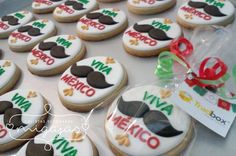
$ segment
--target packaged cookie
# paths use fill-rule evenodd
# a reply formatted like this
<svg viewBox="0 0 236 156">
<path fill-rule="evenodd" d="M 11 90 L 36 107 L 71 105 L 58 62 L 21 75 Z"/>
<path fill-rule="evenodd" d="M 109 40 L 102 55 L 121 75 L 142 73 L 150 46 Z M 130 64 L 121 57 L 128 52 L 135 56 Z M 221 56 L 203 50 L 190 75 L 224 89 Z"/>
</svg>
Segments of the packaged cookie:
<svg viewBox="0 0 236 156">
<path fill-rule="evenodd" d="M 3 38 L 8 38 L 11 33 L 12 32 L 22 26 L 28 23 L 34 19 L 34 17 L 32 13 L 28 11 L 24 10 L 25 11 L 20 11 L 3 16 L 0 19 L 0 39 Z"/>
<path fill-rule="evenodd" d="M 21 72 L 21 71 L 18 66 L 11 61 L 9 60 L 0 60 L 0 95 L 1 95 L 7 92 L 14 87 L 20 78 Z"/>
<path fill-rule="evenodd" d="M 66 22 L 71 23 L 69 22 L 74 22 L 78 21 L 81 17 L 87 13 L 88 13 L 94 10 L 98 9 L 98 5 L 96 1 L 97 0 L 69 0 L 65 2 L 57 7 L 56 8 L 53 13 L 53 17 L 59 22 Z"/>
<path fill-rule="evenodd" d="M 25 25 L 12 32 L 9 38 L 8 39 L 8 43 L 9 47 L 12 51 L 19 52 L 24 52 L 29 51 L 36 45 L 40 42 L 47 38 L 48 38 L 56 34 L 57 32 L 55 24 L 51 21 L 47 19 L 39 19 Z"/>
<path fill-rule="evenodd" d="M 112 8 L 102 8 L 104 9 L 97 10 L 93 12 L 91 12 L 87 14 L 81 18 L 80 19 L 77 24 L 77 32 L 80 38 L 85 40 L 89 40 L 96 41 L 107 39 L 119 34 L 125 30 L 127 28 L 128 24 L 128 20 L 125 13 L 122 11 L 118 9 Z"/>
<path fill-rule="evenodd" d="M 44 76 L 48 76 L 57 74 L 63 72 L 70 66 L 81 59 L 82 59 L 86 52 L 86 50 L 85 46 L 82 42 L 77 36 L 71 35 L 59 35 L 47 39 L 41 42 L 33 48 L 27 59 L 27 65 L 30 72 L 37 75 Z"/>
<path fill-rule="evenodd" d="M 163 12 L 175 6 L 176 2 L 176 0 L 128 0 L 127 4 L 128 8 L 129 11 L 136 14 L 145 14 L 143 15 L 150 14 L 154 14 L 158 13 Z"/>
<path fill-rule="evenodd" d="M 48 112 L 50 108 L 46 99 L 39 93 L 33 90 L 26 89 L 24 90 L 16 90 L 12 91 L 0 96 L 0 131 L 1 129 L 0 138 L 0 152 L 4 152 L 17 147 L 23 144 L 30 138 L 35 136 L 41 129 L 45 125 L 48 116 Z"/>
<path fill-rule="evenodd" d="M 154 85 L 148 85 L 132 88 L 126 91 L 115 100 L 108 111 L 105 124 L 106 137 L 111 148 L 115 155 L 126 156 L 130 155 L 135 156 L 153 156 L 166 155 L 171 156 L 180 154 L 189 144 L 193 135 L 193 124 L 190 117 L 173 103 L 169 102 L 168 99 L 172 93 L 170 90 L 160 88 Z"/>
<path fill-rule="evenodd" d="M 215 25 L 225 26 L 233 22 L 235 15 L 235 9 L 233 5 L 230 1 L 226 0 L 189 0 L 189 1 L 185 3 L 178 9 L 177 16 L 177 20 L 179 24 L 187 28 L 194 28 L 198 26 Z"/>
<path fill-rule="evenodd" d="M 146 57 L 155 56 L 159 54 L 161 52 L 169 49 L 169 45 L 173 39 L 179 38 L 182 34 L 182 30 L 181 27 L 170 19 L 166 18 L 155 18 L 151 19 L 147 19 L 136 23 L 125 31 L 123 35 L 123 44 L 125 49 L 129 54 L 141 57 Z"/>
<path fill-rule="evenodd" d="M 58 88 L 58 93 L 62 103 L 67 108 L 74 111 L 79 111 L 83 112 L 85 111 L 89 111 L 94 108 L 100 107 L 110 103 L 111 100 L 113 100 L 127 83 L 128 77 L 126 71 L 122 65 L 116 60 L 111 57 L 91 57 L 77 62 L 67 69 L 62 75 L 59 81 Z"/>
<path fill-rule="evenodd" d="M 32 9 L 34 13 L 42 14 L 47 13 L 53 12 L 54 9 L 61 4 L 67 0 L 34 0 L 32 3 Z"/>
</svg>

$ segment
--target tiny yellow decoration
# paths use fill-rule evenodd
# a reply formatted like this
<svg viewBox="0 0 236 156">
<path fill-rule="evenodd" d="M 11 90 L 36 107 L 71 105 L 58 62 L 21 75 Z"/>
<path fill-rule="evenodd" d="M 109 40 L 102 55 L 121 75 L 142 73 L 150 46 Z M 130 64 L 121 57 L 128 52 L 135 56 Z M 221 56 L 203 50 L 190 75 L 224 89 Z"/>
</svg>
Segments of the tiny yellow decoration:
<svg viewBox="0 0 236 156">
<path fill-rule="evenodd" d="M 63 92 L 65 96 L 73 96 L 73 88 L 68 88 L 70 89 L 64 89 Z"/>
<path fill-rule="evenodd" d="M 129 41 L 131 45 L 133 45 L 137 46 L 139 44 L 138 40 L 134 38 L 135 39 L 132 39 Z"/>
<path fill-rule="evenodd" d="M 185 15 L 185 19 L 189 19 L 192 20 L 193 18 L 192 14 L 185 14 L 184 17 Z"/>
<path fill-rule="evenodd" d="M 192 98 L 187 92 L 183 91 L 179 91 L 179 96 L 183 101 L 187 102 L 191 102 L 192 100 Z"/>
<path fill-rule="evenodd" d="M 37 7 L 41 6 L 41 4 L 39 3 L 35 3 L 34 6 Z"/>
<path fill-rule="evenodd" d="M 37 65 L 39 61 L 37 60 L 39 59 L 34 59 L 30 60 L 30 61 L 32 65 Z"/>
<path fill-rule="evenodd" d="M 83 141 L 83 134 L 80 132 L 75 132 L 75 130 L 72 134 L 71 138 L 71 142 L 79 142 Z"/>
<path fill-rule="evenodd" d="M 164 20 L 164 24 L 172 24 L 174 22 L 170 19 L 166 18 Z"/>
<path fill-rule="evenodd" d="M 17 42 L 17 38 L 13 38 L 9 41 L 12 43 L 16 43 Z"/>
<path fill-rule="evenodd" d="M 113 8 L 112 11 L 117 12 L 121 10 L 117 8 Z"/>
<path fill-rule="evenodd" d="M 125 135 L 117 135 L 115 139 L 116 139 L 119 144 L 119 145 L 123 145 L 127 147 L 130 145 L 130 142 L 128 134 L 123 134 Z"/>
<path fill-rule="evenodd" d="M 30 12 L 25 10 L 24 9 L 23 14 L 28 14 Z"/>
<path fill-rule="evenodd" d="M 83 25 L 82 27 L 81 25 L 82 30 L 89 30 L 89 26 L 87 25 Z"/>
<path fill-rule="evenodd" d="M 170 97 L 172 94 L 171 90 L 167 89 L 161 89 L 160 91 L 160 95 L 161 99 L 164 99 Z"/>
<path fill-rule="evenodd" d="M 68 40 L 75 40 L 76 38 L 77 37 L 73 35 L 69 35 L 68 38 Z"/>
<path fill-rule="evenodd" d="M 106 60 L 106 64 L 114 64 L 115 62 L 115 60 L 111 57 L 107 57 Z"/>
<path fill-rule="evenodd" d="M 32 91 L 30 91 L 27 96 L 27 98 L 32 98 L 37 97 L 37 96 L 36 92 Z"/>
<path fill-rule="evenodd" d="M 134 5 L 135 4 L 139 4 L 140 2 L 140 0 L 133 0 Z"/>
<path fill-rule="evenodd" d="M 56 13 L 58 14 L 62 14 L 63 10 L 58 8 L 57 7 Z"/>
<path fill-rule="evenodd" d="M 50 20 L 47 19 L 43 19 L 42 22 L 44 23 L 46 23 Z"/>
<path fill-rule="evenodd" d="M 5 61 L 5 64 L 4 62 L 3 67 L 7 67 L 11 66 L 11 62 L 9 61 Z"/>
</svg>

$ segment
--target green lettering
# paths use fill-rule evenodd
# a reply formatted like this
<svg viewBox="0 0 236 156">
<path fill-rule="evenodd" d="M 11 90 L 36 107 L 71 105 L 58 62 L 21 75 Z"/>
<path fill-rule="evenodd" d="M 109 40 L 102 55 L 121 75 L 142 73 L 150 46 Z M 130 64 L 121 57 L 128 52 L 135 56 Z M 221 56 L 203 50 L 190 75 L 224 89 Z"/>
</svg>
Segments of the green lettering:
<svg viewBox="0 0 236 156">
<path fill-rule="evenodd" d="M 57 43 L 67 48 L 69 48 L 72 44 L 72 42 L 66 40 L 66 39 L 59 37 L 58 37 L 56 41 Z"/>
<path fill-rule="evenodd" d="M 22 19 L 26 16 L 20 13 L 15 13 L 14 16 L 20 19 Z"/>
<path fill-rule="evenodd" d="M 74 149 L 72 150 L 63 156 L 76 156 L 77 155 L 77 151 L 78 150 Z"/>
<path fill-rule="evenodd" d="M 105 73 L 106 75 L 110 74 L 110 73 L 112 70 L 112 68 L 104 65 L 103 63 L 99 61 L 93 60 L 92 64 L 90 65 L 93 67 L 94 67 L 100 71 Z"/>
<path fill-rule="evenodd" d="M 80 2 L 84 4 L 86 4 L 90 2 L 87 0 L 77 0 Z"/>
<path fill-rule="evenodd" d="M 116 17 L 117 15 L 118 14 L 114 12 L 109 10 L 104 9 L 102 12 L 104 14 L 112 17 Z"/>
<path fill-rule="evenodd" d="M 5 74 L 5 70 L 4 69 L 0 67 L 0 77 L 4 72 Z"/>
<path fill-rule="evenodd" d="M 17 104 L 22 110 L 23 108 L 24 113 L 25 112 L 30 108 L 31 104 L 30 102 L 26 100 L 26 98 L 22 96 L 17 93 L 13 96 L 12 101 L 16 103 L 14 104 Z"/>
<path fill-rule="evenodd" d="M 39 28 L 43 28 L 47 25 L 45 24 L 37 21 L 32 24 L 32 25 Z"/>
<path fill-rule="evenodd" d="M 170 115 L 172 114 L 173 106 L 174 105 L 169 105 L 163 108 L 161 108 L 161 112 L 162 110 L 164 112 L 165 110 L 167 114 Z"/>
</svg>

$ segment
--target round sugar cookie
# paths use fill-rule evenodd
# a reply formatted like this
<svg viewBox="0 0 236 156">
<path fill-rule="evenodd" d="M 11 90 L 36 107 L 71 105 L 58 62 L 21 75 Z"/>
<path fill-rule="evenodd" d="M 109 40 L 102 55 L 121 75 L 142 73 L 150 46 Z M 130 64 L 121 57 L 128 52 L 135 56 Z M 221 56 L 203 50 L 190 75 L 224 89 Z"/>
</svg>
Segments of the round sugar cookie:
<svg viewBox="0 0 236 156">
<path fill-rule="evenodd" d="M 53 12 L 54 9 L 58 6 L 66 1 L 67 0 L 34 0 L 32 3 L 32 9 L 34 13 L 42 14 L 47 13 Z"/>
<path fill-rule="evenodd" d="M 13 61 L 7 60 L 0 60 L 0 95 L 1 95 L 7 92 L 13 88 L 16 84 L 20 78 L 21 72 L 17 65 L 12 62 Z"/>
<path fill-rule="evenodd" d="M 82 42 L 77 36 L 71 35 L 59 35 L 47 39 L 41 42 L 32 49 L 31 53 L 29 53 L 27 60 L 27 65 L 30 72 L 37 75 L 44 76 L 49 76 L 64 72 L 67 68 L 76 62 L 82 59 L 85 54 L 86 50 L 85 46 Z"/>
<path fill-rule="evenodd" d="M 163 12 L 175 6 L 176 2 L 176 0 L 128 0 L 127 4 L 128 8 L 129 11 L 136 14 L 144 14 L 142 15 L 154 14 L 158 13 Z"/>
<path fill-rule="evenodd" d="M 97 156 L 99 155 L 97 150 L 95 146 L 92 142 L 87 135 L 80 132 L 73 131 L 73 132 L 66 131 L 58 132 L 52 132 L 48 131 L 50 132 L 43 133 L 39 135 L 34 138 L 29 140 L 29 142 L 24 145 L 17 153 L 16 156 Z"/>
<path fill-rule="evenodd" d="M 182 34 L 182 32 L 181 27 L 170 19 L 164 18 L 153 18 L 151 19 L 147 19 L 136 23 L 125 31 L 123 35 L 123 44 L 125 49 L 129 54 L 142 57 L 148 57 L 157 55 L 161 52 L 167 50 L 169 50 L 169 45 L 172 41 L 174 39 L 179 38 Z"/>
<path fill-rule="evenodd" d="M 214 25 L 218 25 L 225 26 L 229 24 L 234 20 L 235 14 L 235 9 L 233 5 L 230 1 L 226 0 L 214 0 L 210 1 L 206 0 L 190 0 L 184 4 L 178 9 L 177 16 L 177 22 L 183 26 L 187 28 L 194 28 L 198 26 Z"/>
<path fill-rule="evenodd" d="M 23 144 L 30 138 L 35 136 L 41 129 L 47 121 L 48 112 L 49 108 L 45 99 L 41 94 L 36 92 L 36 91 L 25 89 L 23 90 L 16 90 L 12 91 L 0 96 L 0 127 L 1 131 L 0 136 L 0 151 L 1 153 L 17 147 Z"/>
<path fill-rule="evenodd" d="M 85 40 L 89 40 L 96 41 L 103 40 L 114 36 L 117 35 L 126 29 L 128 25 L 128 21 L 126 16 L 124 12 L 118 9 L 110 8 L 102 8 L 104 9 L 97 10 L 93 12 L 91 12 L 82 17 L 77 24 L 77 32 L 80 38 Z"/>
<path fill-rule="evenodd" d="M 22 26 L 28 23 L 34 19 L 34 17 L 32 13 L 28 11 L 24 10 L 25 11 L 20 11 L 9 14 L 1 17 L 0 20 L 0 39 L 3 38 L 8 38 L 11 33 L 12 32 Z"/>
<path fill-rule="evenodd" d="M 110 3 L 124 1 L 122 0 L 96 0 L 99 2 L 106 3 Z"/>
<path fill-rule="evenodd" d="M 67 23 L 73 22 L 77 22 L 81 17 L 87 13 L 92 11 L 98 9 L 98 5 L 96 1 L 97 0 L 69 0 L 60 5 L 55 9 L 53 13 L 53 17 L 59 22 L 69 22 Z"/>
<path fill-rule="evenodd" d="M 8 44 L 11 50 L 17 52 L 24 52 L 32 50 L 32 48 L 40 42 L 47 38 L 48 38 L 56 34 L 57 31 L 55 26 L 53 22 L 47 19 L 39 19 L 25 25 L 12 32 L 8 40 Z"/>
<path fill-rule="evenodd" d="M 171 95 L 171 91 L 165 90 L 153 85 L 147 85 L 133 88 L 123 93 L 119 98 L 114 101 L 107 114 L 105 125 L 106 136 L 110 146 L 115 155 L 124 156 L 132 155 L 133 156 L 153 156 L 166 155 L 168 156 L 179 155 L 182 150 L 189 144 L 193 132 L 191 118 L 176 106 L 168 101 L 168 97 Z"/>
<path fill-rule="evenodd" d="M 64 72 L 59 81 L 58 90 L 59 96 L 64 106 L 70 110 L 83 112 L 88 111 L 96 107 L 104 106 L 105 104 L 109 104 L 119 93 L 122 89 L 127 83 L 127 75 L 126 71 L 120 63 L 116 60 L 110 57 L 91 57 L 78 62 L 74 64 Z"/>
</svg>

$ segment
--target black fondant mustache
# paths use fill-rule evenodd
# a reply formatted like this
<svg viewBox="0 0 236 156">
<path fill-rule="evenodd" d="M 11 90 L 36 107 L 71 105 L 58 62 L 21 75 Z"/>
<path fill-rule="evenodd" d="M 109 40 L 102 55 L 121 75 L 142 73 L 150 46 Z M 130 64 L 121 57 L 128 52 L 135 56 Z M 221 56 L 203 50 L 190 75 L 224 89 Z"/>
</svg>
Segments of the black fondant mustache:
<svg viewBox="0 0 236 156">
<path fill-rule="evenodd" d="M 152 132 L 160 136 L 165 137 L 173 137 L 181 134 L 184 132 L 176 130 L 170 123 L 168 119 L 161 111 L 151 110 L 150 109 L 148 105 L 146 103 L 138 101 L 129 101 L 127 102 L 123 100 L 123 97 L 119 97 L 121 98 L 118 101 L 118 108 L 120 112 L 128 116 L 138 118 L 143 118 L 143 121 L 146 127 Z"/>
<path fill-rule="evenodd" d="M 84 9 L 83 4 L 76 1 L 69 1 L 71 0 L 67 1 L 66 0 L 65 5 L 69 6 L 73 6 L 71 7 L 75 10 L 84 10 L 85 8 Z"/>
<path fill-rule="evenodd" d="M 7 128 L 11 129 L 15 129 L 23 127 L 27 126 L 23 123 L 21 117 L 22 119 L 22 112 L 21 110 L 17 108 L 13 108 L 13 104 L 11 102 L 7 101 L 0 101 L 0 114 L 4 114 L 4 123 Z"/>
<path fill-rule="evenodd" d="M 5 15 L 7 16 L 4 16 L 0 19 L 3 21 L 8 21 L 8 24 L 13 26 L 21 24 L 17 22 L 19 21 L 19 20 L 13 16 L 9 15 Z"/>
<path fill-rule="evenodd" d="M 51 0 L 49 1 L 56 2 L 63 1 L 61 0 Z"/>
<path fill-rule="evenodd" d="M 71 73 L 75 76 L 76 76 L 80 78 L 86 78 L 87 76 L 87 83 L 91 86 L 95 88 L 102 89 L 103 89 L 113 86 L 113 84 L 111 84 L 107 83 L 105 77 L 102 73 L 94 71 L 93 68 L 92 68 L 88 66 L 78 66 L 75 64 L 73 65 L 72 65 L 71 69 Z"/>
<path fill-rule="evenodd" d="M 141 33 L 148 33 L 148 35 L 152 38 L 156 40 L 164 41 L 168 40 L 172 40 L 173 38 L 168 37 L 166 33 L 166 32 L 163 31 L 163 30 L 156 28 L 155 28 L 152 26 L 147 24 L 141 25 L 140 25 L 136 23 L 133 28 L 135 28 L 133 29 Z"/>
<path fill-rule="evenodd" d="M 66 58 L 70 56 L 68 55 L 66 55 L 65 50 L 65 48 L 61 46 L 58 46 L 57 43 L 53 42 L 41 42 L 39 45 L 39 49 L 43 51 L 50 50 L 50 55 L 55 58 L 60 58 L 58 59 L 62 58 Z"/>
<path fill-rule="evenodd" d="M 36 144 L 34 143 L 34 139 L 33 139 L 30 141 L 29 142 L 26 149 L 26 156 L 54 156 L 54 150 L 52 146 L 47 144 Z M 49 150 L 45 150 L 45 148 L 47 149 L 51 149 Z"/>
<path fill-rule="evenodd" d="M 225 14 L 221 13 L 220 9 L 217 7 L 213 5 L 208 5 L 207 3 L 201 2 L 196 2 L 190 1 L 189 0 L 188 5 L 194 8 L 203 8 L 206 13 L 213 16 L 217 17 L 221 17 L 226 16 Z"/>
<path fill-rule="evenodd" d="M 105 15 L 104 15 L 101 13 L 89 13 L 85 16 L 89 19 L 98 19 L 99 22 L 106 25 L 114 25 L 118 23 L 119 22 L 114 21 L 112 17 Z"/>
<path fill-rule="evenodd" d="M 33 26 L 27 25 L 28 26 L 23 26 L 18 29 L 18 32 L 29 32 L 27 33 L 31 36 L 38 36 L 43 34 L 41 33 L 39 28 L 34 28 Z"/>
</svg>

